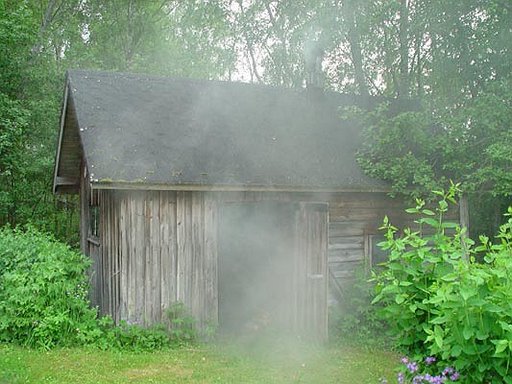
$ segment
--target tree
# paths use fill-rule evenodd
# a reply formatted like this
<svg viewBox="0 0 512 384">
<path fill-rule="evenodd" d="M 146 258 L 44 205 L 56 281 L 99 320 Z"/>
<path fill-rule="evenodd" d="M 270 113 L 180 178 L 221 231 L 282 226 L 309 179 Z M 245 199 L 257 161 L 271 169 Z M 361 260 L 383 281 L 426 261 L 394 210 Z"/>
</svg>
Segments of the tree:
<svg viewBox="0 0 512 384">
<path fill-rule="evenodd" d="M 311 67 L 305 56 L 313 56 L 314 68 L 321 61 L 326 89 L 397 100 L 405 112 L 397 114 L 395 101 L 364 115 L 367 140 L 359 155 L 359 162 L 370 175 L 391 181 L 396 192 L 423 194 L 450 179 L 461 181 L 467 191 L 490 191 L 497 196 L 511 196 L 511 86 L 512 61 L 510 46 L 512 26 L 511 7 L 503 0 L 468 0 L 460 3 L 437 0 L 329 0 L 301 1 L 253 0 L 166 0 L 147 2 L 131 0 L 28 0 L 23 2 L 0 0 L 0 170 L 0 224 L 39 220 L 44 228 L 64 227 L 61 223 L 77 222 L 72 200 L 53 197 L 49 191 L 65 69 L 77 67 L 130 72 L 139 71 L 161 75 L 250 81 L 292 87 L 303 87 Z"/>
<path fill-rule="evenodd" d="M 31 222 L 40 228 L 51 231 L 64 240 L 75 242 L 78 231 L 77 200 L 71 197 L 55 197 L 51 192 L 52 175 L 65 68 L 82 67 L 110 70 L 143 71 L 156 74 L 218 78 L 226 73 L 233 65 L 233 54 L 225 49 L 227 35 L 226 8 L 216 2 L 184 1 L 139 2 L 132 0 L 99 1 L 63 0 L 31 0 L 23 2 L 0 0 L 0 63 L 2 70 L 0 74 L 0 225 L 8 223 L 15 225 Z"/>
</svg>

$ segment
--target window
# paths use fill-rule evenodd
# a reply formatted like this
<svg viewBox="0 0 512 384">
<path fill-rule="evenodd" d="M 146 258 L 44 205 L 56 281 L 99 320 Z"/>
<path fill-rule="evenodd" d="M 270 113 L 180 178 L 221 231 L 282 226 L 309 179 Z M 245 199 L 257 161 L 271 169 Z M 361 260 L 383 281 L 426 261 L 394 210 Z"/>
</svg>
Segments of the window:
<svg viewBox="0 0 512 384">
<path fill-rule="evenodd" d="M 366 258 L 368 261 L 368 267 L 373 268 L 378 267 L 379 264 L 384 262 L 388 260 L 388 251 L 381 248 L 377 245 L 385 240 L 385 236 L 381 234 L 368 234 L 366 237 Z"/>
</svg>

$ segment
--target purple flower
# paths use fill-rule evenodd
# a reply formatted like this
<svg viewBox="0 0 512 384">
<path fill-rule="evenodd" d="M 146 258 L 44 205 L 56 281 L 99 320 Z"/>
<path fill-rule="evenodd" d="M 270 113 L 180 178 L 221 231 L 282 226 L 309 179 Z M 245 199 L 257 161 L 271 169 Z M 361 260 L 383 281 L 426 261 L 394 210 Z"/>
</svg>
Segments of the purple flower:
<svg viewBox="0 0 512 384">
<path fill-rule="evenodd" d="M 446 378 L 438 375 L 439 376 L 430 376 L 428 382 L 434 384 L 441 384 L 446 381 Z"/>
<path fill-rule="evenodd" d="M 455 371 L 453 367 L 447 367 L 442 371 L 442 375 L 445 376 L 449 375 L 455 372 Z"/>
<path fill-rule="evenodd" d="M 434 363 L 435 361 L 436 363 L 436 358 L 433 356 L 429 356 L 425 358 L 425 361 L 424 359 L 426 365 L 430 365 Z"/>
<path fill-rule="evenodd" d="M 424 376 L 422 375 L 418 375 L 414 377 L 413 376 L 412 383 L 413 384 L 421 384 L 424 378 Z"/>
<path fill-rule="evenodd" d="M 450 374 L 450 380 L 453 381 L 457 381 L 460 377 L 460 376 L 459 372 L 455 371 L 451 376 Z"/>
<path fill-rule="evenodd" d="M 410 373 L 414 373 L 414 372 L 418 371 L 418 364 L 415 362 L 411 362 L 407 364 L 406 365 L 406 366 Z"/>
<path fill-rule="evenodd" d="M 397 376 L 398 383 L 400 384 L 404 384 L 405 382 L 405 376 L 403 372 L 399 372 Z"/>
<path fill-rule="evenodd" d="M 405 364 L 409 363 L 409 361 L 408 357 L 402 357 L 401 360 L 402 363 Z"/>
</svg>

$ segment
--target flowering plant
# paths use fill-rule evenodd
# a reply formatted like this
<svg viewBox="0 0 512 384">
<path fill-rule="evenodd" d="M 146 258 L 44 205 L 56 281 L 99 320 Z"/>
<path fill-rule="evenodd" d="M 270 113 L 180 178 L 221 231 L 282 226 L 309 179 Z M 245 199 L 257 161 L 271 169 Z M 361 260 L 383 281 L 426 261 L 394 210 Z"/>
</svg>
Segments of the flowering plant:
<svg viewBox="0 0 512 384">
<path fill-rule="evenodd" d="M 512 285 L 512 206 L 507 210 L 506 223 L 501 226 L 495 243 L 485 236 L 480 236 L 481 245 L 475 247 L 473 242 L 458 224 L 444 221 L 444 217 L 448 212 L 448 202 L 454 202 L 455 187 L 446 193 L 441 191 L 435 193 L 441 197 L 435 212 L 425 207 L 425 202 L 419 200 L 416 208 L 411 208 L 406 211 L 416 215 L 415 230 L 405 228 L 401 232 L 386 219 L 384 225 L 387 240 L 379 244 L 389 252 L 389 260 L 382 264 L 382 270 L 373 275 L 376 282 L 376 295 L 372 302 L 382 306 L 376 315 L 387 321 L 389 328 L 399 348 L 412 356 L 435 356 L 445 362 L 449 362 L 470 383 L 512 383 Z M 426 382 L 439 382 L 430 372 Z M 450 379 L 451 372 L 445 372 L 444 382 Z"/>
<path fill-rule="evenodd" d="M 397 375 L 397 380 L 398 384 L 420 384 L 424 383 L 439 384 L 457 382 L 460 378 L 460 374 L 453 367 L 449 366 L 443 369 L 440 373 L 436 374 L 436 370 L 440 366 L 435 364 L 437 360 L 434 356 L 429 356 L 424 359 L 422 363 L 419 363 L 406 357 L 401 358 L 401 365 L 400 370 Z M 387 379 L 381 379 L 379 384 L 388 384 Z"/>
<path fill-rule="evenodd" d="M 397 375 L 398 384 L 412 383 L 413 384 L 430 383 L 434 384 L 449 383 L 459 381 L 460 375 L 453 367 L 449 366 L 443 369 L 440 373 L 436 374 L 434 373 L 435 369 L 436 358 L 432 356 L 428 356 L 423 361 L 423 365 L 406 357 L 401 358 L 402 368 Z"/>
</svg>

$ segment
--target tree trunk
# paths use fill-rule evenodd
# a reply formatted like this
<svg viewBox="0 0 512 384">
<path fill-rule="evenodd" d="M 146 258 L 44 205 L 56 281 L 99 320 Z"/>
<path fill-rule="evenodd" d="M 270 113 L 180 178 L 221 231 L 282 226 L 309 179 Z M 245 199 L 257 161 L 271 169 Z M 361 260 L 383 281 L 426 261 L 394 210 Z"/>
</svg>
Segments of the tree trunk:
<svg viewBox="0 0 512 384">
<path fill-rule="evenodd" d="M 354 70 L 354 77 L 360 94 L 366 96 L 369 94 L 368 87 L 366 81 L 363 67 L 362 50 L 361 48 L 359 31 L 357 29 L 357 25 L 355 11 L 356 2 L 349 1 L 345 3 L 346 14 L 348 26 L 348 37 Z"/>
<path fill-rule="evenodd" d="M 399 75 L 398 94 L 400 98 L 407 97 L 409 91 L 409 87 L 408 58 L 409 54 L 408 50 L 409 20 L 409 11 L 408 7 L 407 0 L 400 0 L 400 11 L 399 34 L 400 52 Z"/>
<path fill-rule="evenodd" d="M 57 7 L 57 0 L 49 0 L 49 1 L 44 14 L 42 18 L 41 24 L 38 35 L 38 39 L 36 43 L 32 46 L 31 51 L 31 61 L 33 61 L 36 56 L 41 52 L 43 46 L 42 41 L 44 34 L 53 20 L 60 8 L 62 4 Z"/>
</svg>

